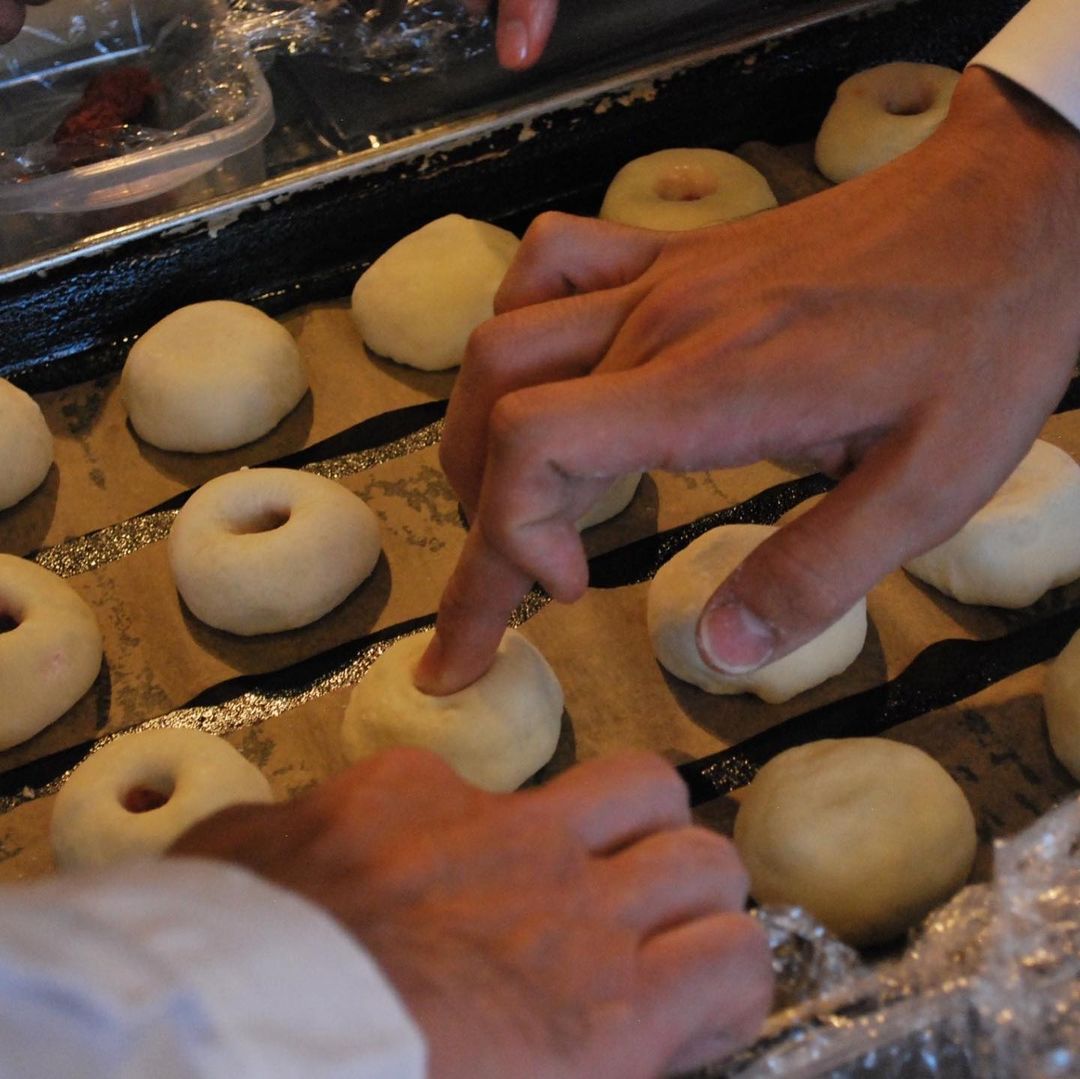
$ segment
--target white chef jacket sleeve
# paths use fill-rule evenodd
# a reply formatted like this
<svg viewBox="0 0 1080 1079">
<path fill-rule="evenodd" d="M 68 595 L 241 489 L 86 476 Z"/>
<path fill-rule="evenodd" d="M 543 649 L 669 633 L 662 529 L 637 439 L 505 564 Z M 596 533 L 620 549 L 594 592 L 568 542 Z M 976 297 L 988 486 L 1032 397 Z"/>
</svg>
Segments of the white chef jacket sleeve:
<svg viewBox="0 0 1080 1079">
<path fill-rule="evenodd" d="M 988 68 L 1010 79 L 1041 99 L 1075 126 L 1080 129 L 1080 0 L 1030 0 L 993 40 L 974 57 L 971 62 Z"/>
<path fill-rule="evenodd" d="M 0 888 L 0 1075 L 7 1077 L 119 1079 L 421 1079 L 426 1070 L 425 1047 L 419 1031 L 375 963 L 333 919 L 303 899 L 230 864 L 185 858 L 140 863 L 112 872 L 74 876 Z"/>
</svg>

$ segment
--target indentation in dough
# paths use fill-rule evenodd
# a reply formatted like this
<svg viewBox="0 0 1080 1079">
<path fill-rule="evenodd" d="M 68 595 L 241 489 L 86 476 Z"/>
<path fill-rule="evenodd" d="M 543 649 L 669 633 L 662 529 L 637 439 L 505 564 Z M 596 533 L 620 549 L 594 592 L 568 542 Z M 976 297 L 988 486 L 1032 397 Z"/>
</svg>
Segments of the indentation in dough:
<svg viewBox="0 0 1080 1079">
<path fill-rule="evenodd" d="M 121 800 L 122 807 L 130 813 L 137 814 L 151 812 L 166 805 L 172 797 L 175 790 L 175 780 L 173 776 L 161 776 L 154 779 L 142 781 L 126 790 Z"/>
<path fill-rule="evenodd" d="M 657 196 L 666 201 L 694 201 L 715 194 L 720 187 L 716 176 L 700 165 L 688 164 L 673 166 L 669 171 L 659 177 L 655 187 Z"/>
<path fill-rule="evenodd" d="M 247 535 L 271 532 L 285 525 L 291 519 L 291 510 L 287 508 L 266 507 L 258 509 L 251 514 L 233 522 L 230 527 L 230 531 L 236 535 Z"/>
</svg>

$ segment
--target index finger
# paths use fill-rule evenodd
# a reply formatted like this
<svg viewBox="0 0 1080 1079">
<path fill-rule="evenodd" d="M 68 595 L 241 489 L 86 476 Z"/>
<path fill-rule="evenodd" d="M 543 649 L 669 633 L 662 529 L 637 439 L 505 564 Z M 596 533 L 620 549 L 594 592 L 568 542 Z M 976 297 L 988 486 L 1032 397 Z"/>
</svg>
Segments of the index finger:
<svg viewBox="0 0 1080 1079">
<path fill-rule="evenodd" d="M 444 696 L 464 688 L 484 674 L 491 665 L 512 613 L 532 586 L 532 580 L 487 543 L 480 529 L 474 524 L 468 533 L 462 553 L 440 600 L 434 637 L 418 663 L 414 676 L 415 685 L 420 691 L 431 695 Z"/>
</svg>

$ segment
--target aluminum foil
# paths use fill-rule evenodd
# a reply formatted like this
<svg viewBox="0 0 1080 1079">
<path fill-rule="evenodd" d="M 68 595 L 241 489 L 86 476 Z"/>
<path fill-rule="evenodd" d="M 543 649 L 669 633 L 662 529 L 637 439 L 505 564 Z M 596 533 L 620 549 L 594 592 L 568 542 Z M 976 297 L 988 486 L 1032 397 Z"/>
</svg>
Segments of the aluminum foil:
<svg viewBox="0 0 1080 1079">
<path fill-rule="evenodd" d="M 868 966 L 800 910 L 766 908 L 758 913 L 771 937 L 781 1005 L 756 1045 L 733 1061 L 704 1073 L 729 1079 L 873 1077 L 877 1079 L 968 1079 L 1051 1079 L 1080 1075 L 1080 798 L 1072 799 L 996 849 L 994 882 L 967 888 L 925 922 L 902 957 Z"/>
</svg>

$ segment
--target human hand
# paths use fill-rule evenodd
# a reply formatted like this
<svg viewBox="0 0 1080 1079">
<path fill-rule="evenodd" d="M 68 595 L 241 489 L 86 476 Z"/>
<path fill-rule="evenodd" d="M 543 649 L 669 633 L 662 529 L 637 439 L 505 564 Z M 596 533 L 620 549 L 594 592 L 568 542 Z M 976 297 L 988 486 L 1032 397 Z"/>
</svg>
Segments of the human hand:
<svg viewBox="0 0 1080 1079">
<path fill-rule="evenodd" d="M 587 586 L 587 565 L 573 521 L 611 478 L 628 471 L 741 466 L 764 458 L 807 459 L 842 480 L 832 493 L 757 549 L 717 590 L 699 620 L 698 638 L 703 657 L 721 672 L 744 672 L 781 657 L 823 630 L 889 571 L 948 537 L 992 494 L 1020 459 L 1064 390 L 1080 346 L 1080 243 L 1080 137 L 1063 120 L 1003 80 L 975 67 L 963 75 L 947 122 L 922 147 L 874 172 L 792 205 L 714 228 L 670 235 L 545 214 L 531 227 L 496 299 L 497 317 L 476 330 L 452 397 L 442 445 L 442 462 L 474 525 L 441 603 L 436 635 L 416 674 L 425 692 L 450 693 L 478 677 L 489 665 L 511 610 L 535 579 L 558 601 L 573 601 Z"/>
<path fill-rule="evenodd" d="M 26 13 L 26 6 L 40 6 L 49 0 L 0 0 L 0 44 L 7 42 L 16 37 L 23 25 Z"/>
<path fill-rule="evenodd" d="M 468 786 L 435 756 L 418 750 L 396 750 L 361 763 L 289 805 L 234 807 L 193 828 L 172 852 L 237 862 L 325 907 L 368 949 L 398 991 L 427 1038 L 432 1079 L 480 1079 L 522 1074 L 553 1079 L 651 1076 L 717 1058 L 754 1037 L 772 999 L 771 964 L 763 933 L 743 911 L 748 880 L 729 841 L 690 823 L 686 789 L 670 767 L 643 753 L 582 764 L 538 789 L 498 796 Z"/>
<path fill-rule="evenodd" d="M 538 61 L 549 39 L 557 15 L 558 0 L 500 0 L 498 14 L 496 36 L 496 51 L 501 66 L 513 70 L 522 70 L 530 67 Z M 475 14 L 484 14 L 491 5 L 491 0 L 465 0 L 466 8 Z"/>
</svg>

